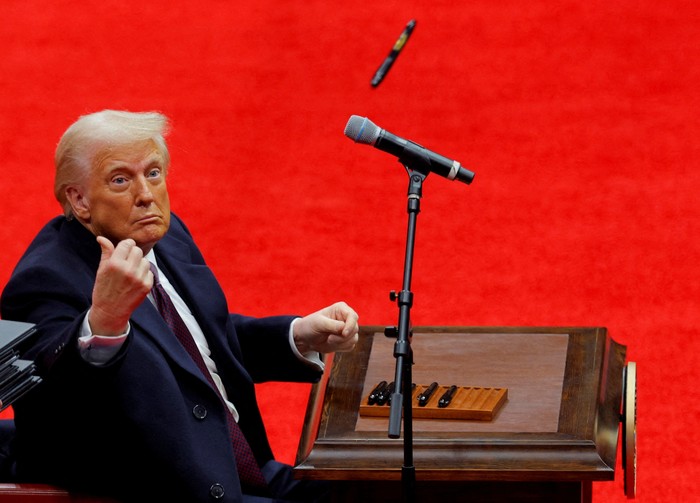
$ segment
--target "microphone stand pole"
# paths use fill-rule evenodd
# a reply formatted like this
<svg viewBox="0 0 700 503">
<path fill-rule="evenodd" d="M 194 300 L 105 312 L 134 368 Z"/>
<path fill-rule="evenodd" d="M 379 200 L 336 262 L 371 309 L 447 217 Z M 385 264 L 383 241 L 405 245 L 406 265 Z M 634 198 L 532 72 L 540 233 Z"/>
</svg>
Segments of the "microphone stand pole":
<svg viewBox="0 0 700 503">
<path fill-rule="evenodd" d="M 411 367 L 413 363 L 413 353 L 411 347 L 412 331 L 410 317 L 410 311 L 413 301 L 413 294 L 410 292 L 417 216 L 420 211 L 420 199 L 422 195 L 422 185 L 427 175 L 418 171 L 413 171 L 405 164 L 409 177 L 408 202 L 407 206 L 408 218 L 408 226 L 402 290 L 397 294 L 393 290 L 390 295 L 390 299 L 397 302 L 399 309 L 399 318 L 398 329 L 389 326 L 384 334 L 397 339 L 394 346 L 394 357 L 396 358 L 395 385 L 391 398 L 388 437 L 400 438 L 402 411 L 404 427 L 404 462 L 401 473 L 403 501 L 411 503 L 415 501 L 415 468 L 413 464 L 412 383 Z"/>
</svg>

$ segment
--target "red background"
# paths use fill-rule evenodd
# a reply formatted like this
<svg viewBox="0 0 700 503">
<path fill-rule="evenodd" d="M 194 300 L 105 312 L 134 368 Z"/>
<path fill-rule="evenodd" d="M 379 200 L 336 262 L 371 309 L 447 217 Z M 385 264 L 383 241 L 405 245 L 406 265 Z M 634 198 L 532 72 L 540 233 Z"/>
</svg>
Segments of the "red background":
<svg viewBox="0 0 700 503">
<path fill-rule="evenodd" d="M 388 299 L 388 290 L 401 288 L 406 221 L 406 173 L 393 157 L 344 138 L 343 129 L 351 114 L 367 116 L 379 126 L 456 159 L 478 174 L 470 187 L 430 175 L 424 187 L 414 263 L 413 325 L 590 325 L 607 327 L 638 367 L 639 502 L 692 500 L 698 481 L 698 276 L 699 106 L 700 9 L 696 1 L 470 1 L 422 0 L 358 3 L 326 1 L 168 1 L 4 0 L 0 9 L 0 150 L 2 162 L 0 284 L 4 284 L 29 240 L 59 208 L 52 195 L 53 151 L 60 134 L 80 114 L 107 108 L 162 111 L 173 119 L 171 189 L 173 210 L 185 218 L 226 291 L 233 310 L 255 315 L 311 311 L 342 298 L 359 310 L 362 324 L 395 325 L 398 310 Z M 266 385 L 259 389 L 277 458 L 293 463 L 309 387 Z M 369 80 L 410 18 L 417 19 L 416 30 L 384 82 L 375 90 Z M 620 465 L 614 482 L 594 483 L 594 501 L 624 501 Z"/>
</svg>

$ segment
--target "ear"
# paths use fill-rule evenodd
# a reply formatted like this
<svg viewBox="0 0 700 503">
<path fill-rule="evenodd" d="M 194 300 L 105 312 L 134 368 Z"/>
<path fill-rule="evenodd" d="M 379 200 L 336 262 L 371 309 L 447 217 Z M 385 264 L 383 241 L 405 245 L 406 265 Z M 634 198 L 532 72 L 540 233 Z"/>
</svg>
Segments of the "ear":
<svg viewBox="0 0 700 503">
<path fill-rule="evenodd" d="M 81 186 L 72 185 L 65 188 L 65 194 L 71 206 L 73 214 L 81 221 L 85 222 L 89 222 L 90 218 L 90 207 L 89 202 Z"/>
</svg>

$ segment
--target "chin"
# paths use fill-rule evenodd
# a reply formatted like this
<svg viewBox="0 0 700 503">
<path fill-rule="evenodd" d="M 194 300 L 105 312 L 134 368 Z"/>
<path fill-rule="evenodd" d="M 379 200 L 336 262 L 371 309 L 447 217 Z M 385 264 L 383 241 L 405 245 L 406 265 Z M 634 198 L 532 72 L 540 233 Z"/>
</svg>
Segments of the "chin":
<svg viewBox="0 0 700 503">
<path fill-rule="evenodd" d="M 161 228 L 150 230 L 143 230 L 139 232 L 135 235 L 133 237 L 139 247 L 149 249 L 153 247 L 158 241 L 164 237 L 167 231 L 167 227 L 159 227 Z"/>
</svg>

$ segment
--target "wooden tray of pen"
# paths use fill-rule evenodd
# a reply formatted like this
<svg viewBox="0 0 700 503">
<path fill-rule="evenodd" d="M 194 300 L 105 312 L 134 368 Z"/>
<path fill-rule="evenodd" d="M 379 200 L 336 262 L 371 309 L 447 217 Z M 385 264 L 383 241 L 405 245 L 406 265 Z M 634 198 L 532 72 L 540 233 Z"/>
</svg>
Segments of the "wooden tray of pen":
<svg viewBox="0 0 700 503">
<path fill-rule="evenodd" d="M 434 382 L 429 385 L 414 385 L 411 399 L 413 404 L 412 411 L 414 418 L 450 419 L 461 419 L 491 421 L 507 399 L 507 388 L 462 386 L 441 386 Z M 394 388 L 382 381 L 362 400 L 359 413 L 364 416 L 388 417 L 390 412 L 390 402 L 389 397 Z M 384 383 L 384 394 L 380 393 Z"/>
</svg>

